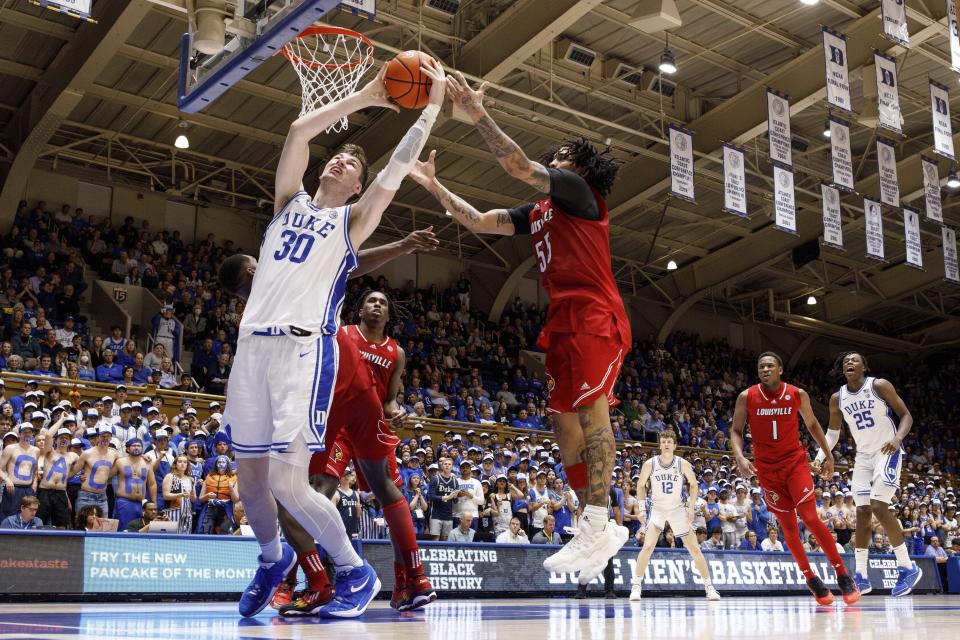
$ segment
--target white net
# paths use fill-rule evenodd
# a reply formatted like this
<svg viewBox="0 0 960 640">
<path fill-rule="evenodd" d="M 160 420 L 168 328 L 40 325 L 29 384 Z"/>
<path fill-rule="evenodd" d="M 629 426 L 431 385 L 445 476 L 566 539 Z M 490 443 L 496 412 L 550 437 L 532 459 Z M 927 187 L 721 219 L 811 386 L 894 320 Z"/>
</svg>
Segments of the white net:
<svg viewBox="0 0 960 640">
<path fill-rule="evenodd" d="M 368 39 L 354 31 L 333 27 L 311 27 L 284 46 L 283 53 L 292 64 L 301 82 L 302 88 L 302 101 L 301 116 L 342 98 L 351 93 L 373 61 L 374 47 Z M 349 124 L 345 117 L 327 128 L 327 132 L 345 130 Z"/>
</svg>

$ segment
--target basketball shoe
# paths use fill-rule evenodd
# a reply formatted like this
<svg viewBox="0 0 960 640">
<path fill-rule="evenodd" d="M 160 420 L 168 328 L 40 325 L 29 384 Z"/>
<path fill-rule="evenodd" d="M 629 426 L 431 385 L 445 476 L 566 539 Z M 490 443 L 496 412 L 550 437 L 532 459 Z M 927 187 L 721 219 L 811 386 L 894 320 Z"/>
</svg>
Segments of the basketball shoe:
<svg viewBox="0 0 960 640">
<path fill-rule="evenodd" d="M 640 602 L 642 599 L 642 587 L 640 582 L 635 578 L 632 582 L 631 592 L 629 598 L 630 602 Z"/>
<path fill-rule="evenodd" d="M 306 616 L 318 614 L 319 609 L 331 601 L 334 596 L 334 586 L 328 584 L 323 590 L 317 591 L 308 589 L 302 593 L 299 597 L 279 609 L 280 616 Z"/>
<path fill-rule="evenodd" d="M 712 601 L 717 601 L 721 600 L 721 596 L 713 585 L 709 584 L 710 585 L 705 585 L 705 595 L 707 600 Z"/>
<path fill-rule="evenodd" d="M 400 605 L 406 602 L 410 599 L 407 590 L 405 566 L 395 564 L 395 573 L 392 594 L 391 593 L 390 606 L 396 610 L 400 610 Z"/>
<path fill-rule="evenodd" d="M 848 575 L 838 575 L 837 578 L 838 584 L 845 604 L 850 605 L 854 604 L 860 599 L 861 595 L 853 578 Z"/>
<path fill-rule="evenodd" d="M 278 587 L 271 601 L 271 607 L 278 610 L 290 604 L 294 599 L 295 584 L 291 584 L 288 579 L 284 579 Z"/>
<path fill-rule="evenodd" d="M 605 528 L 597 535 L 594 542 L 584 550 L 585 560 L 581 566 L 578 576 L 578 581 L 582 584 L 586 584 L 592 581 L 604 571 L 608 562 L 625 544 L 629 534 L 627 528 L 618 525 L 612 520 L 607 523 Z"/>
<path fill-rule="evenodd" d="M 813 577 L 807 580 L 807 585 L 809 589 L 814 596 L 818 604 L 825 606 L 834 604 L 834 595 L 825 585 L 822 580 L 818 576 L 814 575 Z"/>
<path fill-rule="evenodd" d="M 407 580 L 404 591 L 405 599 L 399 602 L 397 608 L 400 611 L 408 611 L 421 608 L 436 600 L 437 595 L 428 578 L 425 575 L 421 574 Z"/>
<path fill-rule="evenodd" d="M 242 594 L 239 605 L 239 613 L 245 617 L 252 617 L 261 612 L 271 601 L 279 585 L 297 561 L 296 553 L 288 544 L 282 543 L 282 554 L 279 561 L 271 563 L 264 563 L 262 556 L 258 556 L 259 566 L 251 582 Z"/>
<path fill-rule="evenodd" d="M 914 562 L 911 568 L 898 567 L 898 579 L 891 592 L 894 597 L 901 597 L 909 594 L 922 576 L 922 569 Z"/>
<path fill-rule="evenodd" d="M 866 595 L 872 591 L 872 585 L 868 578 L 857 571 L 854 576 L 854 581 L 858 589 L 862 595 Z"/>
<path fill-rule="evenodd" d="M 330 602 L 318 609 L 319 615 L 326 618 L 353 618 L 362 615 L 366 609 L 381 589 L 381 583 L 375 571 L 365 559 L 362 566 L 337 574 L 336 580 L 335 597 Z"/>
<path fill-rule="evenodd" d="M 582 516 L 579 528 L 566 528 L 575 535 L 564 547 L 543 561 L 543 566 L 547 571 L 568 573 L 579 572 L 578 579 L 582 585 L 589 582 L 601 574 L 610 558 L 625 544 L 628 536 L 628 530 L 612 521 L 591 522 L 587 516 Z"/>
</svg>

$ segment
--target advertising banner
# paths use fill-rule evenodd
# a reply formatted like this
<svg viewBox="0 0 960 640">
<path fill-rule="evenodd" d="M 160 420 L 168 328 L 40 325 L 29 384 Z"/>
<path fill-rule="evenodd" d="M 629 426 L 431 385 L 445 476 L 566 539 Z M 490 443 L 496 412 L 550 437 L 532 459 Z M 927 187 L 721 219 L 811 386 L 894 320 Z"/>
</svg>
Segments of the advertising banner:
<svg viewBox="0 0 960 640">
<path fill-rule="evenodd" d="M 83 535 L 60 535 L 26 534 L 18 532 L 0 534 L 0 593 L 21 594 L 36 593 L 40 594 L 81 593 L 83 588 L 82 571 L 84 539 Z"/>
</svg>

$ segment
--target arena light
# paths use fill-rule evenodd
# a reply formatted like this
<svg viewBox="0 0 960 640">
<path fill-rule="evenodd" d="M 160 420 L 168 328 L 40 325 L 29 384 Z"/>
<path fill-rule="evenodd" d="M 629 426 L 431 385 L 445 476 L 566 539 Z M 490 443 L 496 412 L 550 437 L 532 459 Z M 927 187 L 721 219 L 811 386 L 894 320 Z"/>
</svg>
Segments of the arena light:
<svg viewBox="0 0 960 640">
<path fill-rule="evenodd" d="M 674 74 L 677 70 L 674 53 L 672 51 L 669 47 L 665 47 L 661 55 L 658 68 L 660 72 L 669 75 Z"/>
<path fill-rule="evenodd" d="M 948 187 L 953 189 L 960 188 L 960 179 L 955 172 L 951 171 L 948 176 L 946 183 Z"/>
<path fill-rule="evenodd" d="M 182 131 L 175 140 L 174 146 L 179 149 L 189 149 L 189 140 L 185 133 L 188 126 L 187 122 L 181 120 L 177 122 L 177 127 Z"/>
<path fill-rule="evenodd" d="M 828 122 L 822 133 L 823 137 L 828 138 L 832 137 L 831 136 L 831 130 Z"/>
<path fill-rule="evenodd" d="M 814 296 L 812 295 L 807 298 L 806 303 L 808 305 L 813 306 L 818 304 L 818 299 Z"/>
<path fill-rule="evenodd" d="M 812 6 L 818 4 L 819 0 L 800 0 L 801 3 L 805 5 Z"/>
<path fill-rule="evenodd" d="M 677 270 L 678 266 L 676 262 L 677 261 L 671 260 L 667 263 L 666 269 L 669 271 Z"/>
</svg>

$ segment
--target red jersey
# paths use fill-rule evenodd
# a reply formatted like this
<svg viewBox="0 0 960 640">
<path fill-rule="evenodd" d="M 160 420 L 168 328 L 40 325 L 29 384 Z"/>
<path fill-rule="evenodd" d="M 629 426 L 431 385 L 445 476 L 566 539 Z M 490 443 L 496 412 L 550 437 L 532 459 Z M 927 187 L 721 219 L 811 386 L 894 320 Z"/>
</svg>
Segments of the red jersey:
<svg viewBox="0 0 960 640">
<path fill-rule="evenodd" d="M 748 389 L 747 403 L 748 419 L 754 450 L 754 462 L 765 467 L 775 466 L 798 456 L 807 456 L 799 440 L 799 409 L 801 403 L 799 389 L 795 386 L 781 382 L 780 388 L 772 392 L 761 384 L 754 385 Z"/>
<path fill-rule="evenodd" d="M 392 337 L 385 337 L 381 342 L 370 342 L 363 334 L 358 325 L 349 325 L 343 328 L 347 336 L 357 345 L 360 355 L 368 366 L 378 397 L 385 403 L 389 387 L 390 380 L 396 367 L 400 347 Z"/>
<path fill-rule="evenodd" d="M 584 333 L 614 338 L 627 345 L 631 343 L 631 331 L 622 300 L 612 274 L 609 232 L 609 217 L 605 202 L 598 192 L 591 188 L 600 213 L 600 219 L 595 221 L 578 218 L 563 211 L 549 197 L 535 203 L 529 215 L 531 241 L 541 276 L 541 285 L 548 292 L 550 300 L 547 320 L 541 340 L 549 341 L 549 332 Z"/>
</svg>

